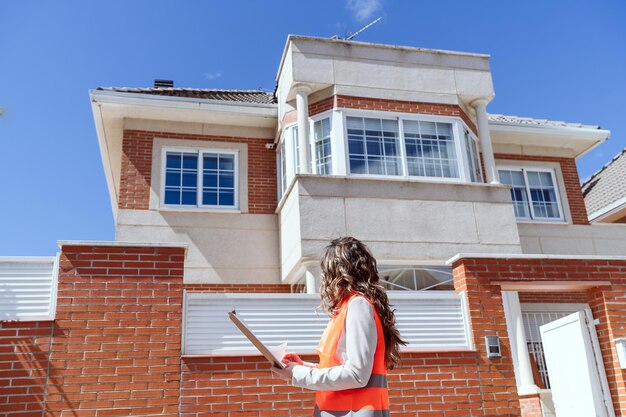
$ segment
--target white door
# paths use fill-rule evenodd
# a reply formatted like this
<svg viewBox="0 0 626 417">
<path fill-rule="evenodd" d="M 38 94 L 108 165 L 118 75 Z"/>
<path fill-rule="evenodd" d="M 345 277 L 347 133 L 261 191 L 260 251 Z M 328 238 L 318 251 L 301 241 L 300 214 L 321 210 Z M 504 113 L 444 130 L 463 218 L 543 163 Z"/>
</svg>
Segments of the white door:
<svg viewBox="0 0 626 417">
<path fill-rule="evenodd" d="M 557 417 L 615 417 L 594 324 L 590 310 L 582 310 L 541 326 L 540 330 L 556 413 Z"/>
</svg>

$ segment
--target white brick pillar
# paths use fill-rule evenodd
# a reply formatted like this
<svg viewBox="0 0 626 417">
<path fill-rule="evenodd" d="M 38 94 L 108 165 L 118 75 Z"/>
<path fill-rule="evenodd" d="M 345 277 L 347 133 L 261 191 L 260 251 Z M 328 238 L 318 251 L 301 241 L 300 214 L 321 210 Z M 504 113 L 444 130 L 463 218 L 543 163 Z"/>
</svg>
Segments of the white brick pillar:
<svg viewBox="0 0 626 417">
<path fill-rule="evenodd" d="M 514 291 L 502 291 L 503 304 L 506 320 L 517 386 L 519 395 L 524 395 L 539 393 L 539 387 L 535 385 L 530 360 L 519 299 L 518 292 Z"/>
<path fill-rule="evenodd" d="M 311 173 L 309 153 L 310 144 L 309 137 L 309 121 L 308 100 L 308 96 L 311 90 L 310 86 L 304 85 L 298 85 L 295 87 L 296 99 L 297 121 L 298 132 L 299 152 L 300 169 L 299 173 L 307 174 Z"/>
<path fill-rule="evenodd" d="M 488 99 L 477 99 L 472 102 L 472 105 L 475 109 L 476 113 L 478 133 L 481 146 L 482 156 L 484 163 L 487 182 L 493 184 L 500 184 L 496 167 L 491 139 L 489 129 L 486 107 L 488 103 Z"/>
</svg>

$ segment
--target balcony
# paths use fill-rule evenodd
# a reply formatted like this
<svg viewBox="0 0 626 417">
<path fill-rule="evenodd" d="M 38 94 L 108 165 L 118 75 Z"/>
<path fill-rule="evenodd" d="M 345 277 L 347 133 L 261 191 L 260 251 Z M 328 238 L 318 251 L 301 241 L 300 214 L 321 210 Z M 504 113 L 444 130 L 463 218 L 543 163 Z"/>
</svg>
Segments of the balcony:
<svg viewBox="0 0 626 417">
<path fill-rule="evenodd" d="M 458 252 L 521 253 L 519 234 L 508 186 L 477 183 L 448 183 L 401 177 L 388 177 L 372 178 L 297 174 L 285 192 L 277 209 L 279 217 L 281 277 L 283 283 L 295 283 L 307 275 L 318 276 L 318 256 L 330 240 L 340 236 L 351 235 L 363 240 L 368 244 L 381 265 L 404 265 L 421 263 L 439 264 Z"/>
</svg>

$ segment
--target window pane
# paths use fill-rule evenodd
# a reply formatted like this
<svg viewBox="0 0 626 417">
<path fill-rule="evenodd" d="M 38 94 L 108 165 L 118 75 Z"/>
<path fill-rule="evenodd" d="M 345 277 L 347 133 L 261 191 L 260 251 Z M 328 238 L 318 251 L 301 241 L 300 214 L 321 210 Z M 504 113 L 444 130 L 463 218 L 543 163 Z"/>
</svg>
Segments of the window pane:
<svg viewBox="0 0 626 417">
<path fill-rule="evenodd" d="M 226 206 L 230 207 L 234 206 L 234 198 L 236 190 L 235 173 L 235 155 L 228 153 L 204 153 L 203 158 L 204 162 L 203 177 L 202 204 L 210 206 Z M 281 146 L 282 151 L 285 146 Z"/>
<path fill-rule="evenodd" d="M 195 196 L 197 188 L 198 174 L 197 168 L 198 158 L 198 153 L 168 151 L 166 155 L 165 187 L 164 204 L 183 205 L 195 205 Z"/>
<path fill-rule="evenodd" d="M 219 187 L 226 187 L 230 188 L 234 187 L 234 174 L 228 173 L 224 173 L 226 174 L 221 174 L 219 177 Z"/>
<path fill-rule="evenodd" d="M 510 171 L 512 182 L 510 185 L 521 186 L 525 186 L 525 182 L 523 174 L 521 171 Z"/>
<path fill-rule="evenodd" d="M 176 190 L 166 189 L 164 203 L 167 204 L 180 204 L 180 191 Z"/>
<path fill-rule="evenodd" d="M 228 191 L 220 190 L 218 204 L 221 206 L 233 206 L 234 204 L 234 194 L 232 191 Z"/>
<path fill-rule="evenodd" d="M 197 174 L 196 172 L 190 173 L 186 173 L 185 171 L 182 176 L 182 185 L 185 187 L 195 187 L 197 183 Z"/>
<path fill-rule="evenodd" d="M 178 172 L 166 172 L 166 178 L 165 185 L 168 186 L 180 186 L 181 184 L 181 174 Z"/>
<path fill-rule="evenodd" d="M 530 211 L 526 188 L 524 183 L 524 179 L 522 171 L 502 170 L 498 170 L 500 181 L 504 184 L 512 186 L 511 191 L 511 196 L 514 207 L 516 218 L 526 219 L 530 218 Z M 521 186 L 519 183 L 521 178 Z"/>
<path fill-rule="evenodd" d="M 185 205 L 196 205 L 196 191 L 189 191 L 183 190 L 182 193 L 182 204 Z"/>
<path fill-rule="evenodd" d="M 205 170 L 211 169 L 216 170 L 217 170 L 218 166 L 218 160 L 217 155 L 211 154 L 206 154 L 204 155 L 203 166 Z"/>
<path fill-rule="evenodd" d="M 529 182 L 529 186 L 534 187 L 540 186 L 539 173 L 535 172 L 527 172 L 527 177 Z"/>
<path fill-rule="evenodd" d="M 529 186 L 535 217 L 540 218 L 559 218 L 561 217 L 558 206 L 557 197 L 557 192 L 551 173 L 547 172 L 530 171 L 526 171 L 527 177 L 529 182 Z"/>
<path fill-rule="evenodd" d="M 407 158 L 408 174 L 412 176 L 422 176 L 452 178 L 458 178 L 458 164 L 455 147 L 454 139 L 452 136 L 452 125 L 448 123 L 442 123 L 419 121 L 413 121 L 405 120 L 403 124 L 405 140 L 405 151 Z"/>
<path fill-rule="evenodd" d="M 355 173 L 381 175 L 401 175 L 401 167 L 399 153 L 398 121 L 367 118 L 347 117 L 346 122 L 348 129 L 348 148 L 350 163 L 350 172 Z"/>
<path fill-rule="evenodd" d="M 183 169 L 187 169 L 196 170 L 197 168 L 197 155 L 195 154 L 190 154 L 186 153 L 183 157 Z"/>
<path fill-rule="evenodd" d="M 217 187 L 217 183 L 218 177 L 216 172 L 214 173 L 209 173 L 207 174 L 205 170 L 205 173 L 203 177 L 203 186 L 206 187 Z"/>
<path fill-rule="evenodd" d="M 219 167 L 220 171 L 227 170 L 234 171 L 234 156 L 232 155 L 224 155 L 220 154 L 219 157 Z"/>
<path fill-rule="evenodd" d="M 206 205 L 217 205 L 217 191 L 209 191 L 205 190 L 203 193 L 203 204 Z"/>
<path fill-rule="evenodd" d="M 547 172 L 543 172 L 539 173 L 540 177 L 540 181 L 543 186 L 553 186 L 552 176 Z"/>
<path fill-rule="evenodd" d="M 181 162 L 182 154 L 180 153 L 167 153 L 166 162 L 167 169 L 168 168 L 181 168 Z"/>
<path fill-rule="evenodd" d="M 315 150 L 316 172 L 321 175 L 328 175 L 332 173 L 331 170 L 332 165 L 331 162 L 330 130 L 330 118 L 325 118 L 314 123 L 314 138 Z"/>
</svg>

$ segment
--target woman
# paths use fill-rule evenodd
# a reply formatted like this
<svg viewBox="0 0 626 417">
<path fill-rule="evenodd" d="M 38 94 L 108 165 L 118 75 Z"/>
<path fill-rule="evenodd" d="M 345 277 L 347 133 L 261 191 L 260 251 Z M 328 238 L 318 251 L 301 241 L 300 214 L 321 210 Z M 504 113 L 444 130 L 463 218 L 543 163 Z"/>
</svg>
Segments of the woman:
<svg viewBox="0 0 626 417">
<path fill-rule="evenodd" d="M 274 372 L 296 386 L 316 390 L 314 416 L 325 417 L 385 417 L 389 415 L 386 371 L 399 363 L 399 346 L 404 344 L 396 327 L 394 314 L 390 307 L 384 287 L 380 284 L 375 259 L 363 243 L 351 236 L 334 240 L 325 248 L 321 261 L 322 278 L 321 287 L 322 303 L 332 316 L 317 347 L 320 359 L 319 365 L 304 362 L 294 353 L 286 355 L 284 361 L 287 365 L 284 369 L 272 368 Z"/>
</svg>

